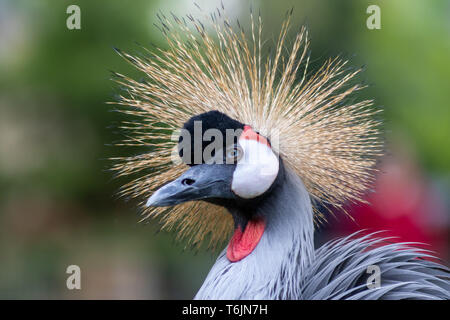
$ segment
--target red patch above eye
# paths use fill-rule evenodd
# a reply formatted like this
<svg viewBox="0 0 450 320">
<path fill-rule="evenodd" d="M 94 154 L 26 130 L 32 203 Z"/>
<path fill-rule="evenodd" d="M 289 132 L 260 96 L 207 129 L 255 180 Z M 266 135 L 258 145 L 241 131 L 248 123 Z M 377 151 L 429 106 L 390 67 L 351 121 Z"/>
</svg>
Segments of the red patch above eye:
<svg viewBox="0 0 450 320">
<path fill-rule="evenodd" d="M 241 260 L 247 256 L 255 249 L 261 238 L 264 232 L 265 228 L 265 223 L 263 219 L 255 219 L 248 222 L 243 233 L 239 226 L 235 231 L 231 239 L 227 249 L 227 258 L 232 262 L 236 262 Z"/>
<path fill-rule="evenodd" d="M 240 137 L 240 139 L 253 140 L 266 145 L 269 147 L 271 147 L 271 146 L 268 140 L 264 137 L 255 132 L 250 126 L 246 125 L 244 126 L 244 130 Z"/>
</svg>

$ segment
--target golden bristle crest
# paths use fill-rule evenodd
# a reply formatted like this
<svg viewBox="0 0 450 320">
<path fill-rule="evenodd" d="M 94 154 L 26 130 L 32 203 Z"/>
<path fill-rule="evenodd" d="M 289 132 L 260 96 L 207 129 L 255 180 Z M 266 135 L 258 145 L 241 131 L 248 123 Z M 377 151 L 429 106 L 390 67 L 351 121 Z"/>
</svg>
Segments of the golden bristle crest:
<svg viewBox="0 0 450 320">
<path fill-rule="evenodd" d="M 344 203 L 362 201 L 362 196 L 372 182 L 375 164 L 383 149 L 376 113 L 381 111 L 373 107 L 372 101 L 348 102 L 350 95 L 364 87 L 350 82 L 361 70 L 348 71 L 347 62 L 337 58 L 329 60 L 316 72 L 308 76 L 309 52 L 308 34 L 304 27 L 299 31 L 291 45 L 286 44 L 291 14 L 284 21 L 273 55 L 263 55 L 262 27 L 261 16 L 256 18 L 251 14 L 251 29 L 248 36 L 240 26 L 235 31 L 221 9 L 206 19 L 207 26 L 190 15 L 185 18 L 159 16 L 161 28 L 168 45 L 167 49 L 146 50 L 145 55 L 135 56 L 119 51 L 121 55 L 146 75 L 145 81 L 139 82 L 117 73 L 115 81 L 126 89 L 117 103 L 123 106 L 120 111 L 136 118 L 136 121 L 123 122 L 121 128 L 131 132 L 119 145 L 148 147 L 150 152 L 137 156 L 116 158 L 112 168 L 120 176 L 145 172 L 142 176 L 128 183 L 121 189 L 120 194 L 141 200 L 144 217 L 160 217 L 163 229 L 176 229 L 178 239 L 187 239 L 190 244 L 199 245 L 209 236 L 208 246 L 214 247 L 228 238 L 233 226 L 232 218 L 224 209 L 204 202 L 190 202 L 170 208 L 145 208 L 145 201 L 159 186 L 178 177 L 188 166 L 172 161 L 177 142 L 176 133 L 191 116 L 212 110 L 218 110 L 239 121 L 251 126 L 265 136 L 280 141 L 273 146 L 288 166 L 300 176 L 313 199 L 329 207 L 342 208 Z M 206 27 L 213 29 L 210 35 Z"/>
</svg>

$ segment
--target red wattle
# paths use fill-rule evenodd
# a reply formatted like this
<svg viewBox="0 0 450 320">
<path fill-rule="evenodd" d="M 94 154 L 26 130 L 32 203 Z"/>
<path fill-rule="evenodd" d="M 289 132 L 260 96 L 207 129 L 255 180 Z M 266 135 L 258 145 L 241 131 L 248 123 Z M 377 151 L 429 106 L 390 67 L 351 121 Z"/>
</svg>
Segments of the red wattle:
<svg viewBox="0 0 450 320">
<path fill-rule="evenodd" d="M 243 233 L 240 227 L 236 228 L 228 246 L 227 251 L 227 258 L 232 262 L 236 262 L 241 260 L 250 254 L 255 248 L 259 242 L 264 232 L 265 227 L 265 223 L 263 219 L 255 219 L 248 222 Z"/>
</svg>

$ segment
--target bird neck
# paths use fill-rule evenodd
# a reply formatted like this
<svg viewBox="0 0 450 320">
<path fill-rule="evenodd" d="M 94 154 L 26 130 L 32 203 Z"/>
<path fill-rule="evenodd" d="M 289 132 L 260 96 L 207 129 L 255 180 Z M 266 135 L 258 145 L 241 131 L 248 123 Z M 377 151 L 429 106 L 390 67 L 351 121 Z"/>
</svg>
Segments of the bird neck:
<svg viewBox="0 0 450 320">
<path fill-rule="evenodd" d="M 200 299 L 281 299 L 300 298 L 301 294 L 300 290 L 303 271 L 312 261 L 314 254 L 313 234 L 314 230 L 312 208 L 309 195 L 299 177 L 290 168 L 285 168 L 284 181 L 255 209 L 258 215 L 265 218 L 265 230 L 258 244 L 250 254 L 240 261 L 232 262 L 226 257 L 226 249 L 221 253 L 195 298 Z"/>
</svg>

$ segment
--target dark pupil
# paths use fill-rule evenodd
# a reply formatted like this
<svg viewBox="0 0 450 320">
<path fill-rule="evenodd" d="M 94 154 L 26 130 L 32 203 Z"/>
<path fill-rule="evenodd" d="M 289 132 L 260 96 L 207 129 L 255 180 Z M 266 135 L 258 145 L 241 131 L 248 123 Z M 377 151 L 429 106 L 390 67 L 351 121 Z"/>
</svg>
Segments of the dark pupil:
<svg viewBox="0 0 450 320">
<path fill-rule="evenodd" d="M 234 148 L 229 150 L 227 153 L 226 157 L 230 160 L 236 161 L 237 159 L 240 155 L 240 151 L 238 147 L 234 146 Z"/>
</svg>

